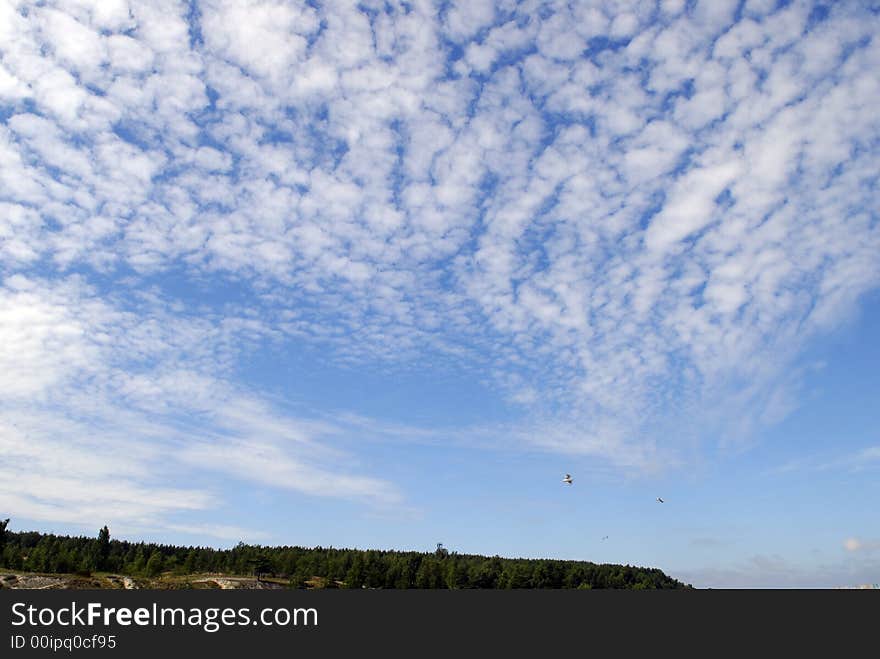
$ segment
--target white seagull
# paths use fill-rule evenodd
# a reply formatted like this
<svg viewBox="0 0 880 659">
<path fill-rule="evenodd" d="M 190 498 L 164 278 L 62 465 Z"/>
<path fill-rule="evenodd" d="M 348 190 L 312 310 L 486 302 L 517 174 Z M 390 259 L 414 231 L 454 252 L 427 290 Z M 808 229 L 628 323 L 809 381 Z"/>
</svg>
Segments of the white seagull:
<svg viewBox="0 0 880 659">
<path fill-rule="evenodd" d="M 573 481 L 573 480 L 570 475 L 571 474 L 566 474 L 562 481 L 563 482 L 569 485 L 571 485 Z"/>
<path fill-rule="evenodd" d="M 660 503 L 664 503 L 664 500 L 661 498 L 659 497 L 655 500 Z"/>
</svg>

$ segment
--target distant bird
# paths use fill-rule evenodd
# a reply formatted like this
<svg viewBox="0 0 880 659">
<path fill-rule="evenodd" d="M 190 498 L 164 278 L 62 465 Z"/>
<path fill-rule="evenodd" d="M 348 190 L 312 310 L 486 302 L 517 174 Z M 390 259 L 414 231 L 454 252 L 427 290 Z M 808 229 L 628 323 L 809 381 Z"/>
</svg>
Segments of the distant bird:
<svg viewBox="0 0 880 659">
<path fill-rule="evenodd" d="M 660 503 L 664 503 L 664 500 L 661 498 L 659 497 L 655 500 Z"/>
<path fill-rule="evenodd" d="M 566 474 L 562 481 L 563 482 L 569 485 L 571 485 L 573 481 L 572 476 L 571 478 L 570 474 Z"/>
</svg>

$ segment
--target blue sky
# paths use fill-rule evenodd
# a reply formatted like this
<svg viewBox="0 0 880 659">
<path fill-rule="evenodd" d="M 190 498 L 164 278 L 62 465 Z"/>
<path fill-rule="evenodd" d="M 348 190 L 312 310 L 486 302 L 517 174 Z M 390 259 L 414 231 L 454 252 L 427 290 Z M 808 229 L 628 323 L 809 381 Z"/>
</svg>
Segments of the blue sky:
<svg viewBox="0 0 880 659">
<path fill-rule="evenodd" d="M 880 582 L 879 498 L 880 234 L 877 211 L 880 144 L 880 5 L 868 2 L 362 2 L 6 0 L 0 4 L 0 504 L 15 528 L 91 534 L 106 522 L 114 536 L 222 546 L 244 542 L 431 550 L 437 541 L 460 552 L 650 564 L 697 586 L 828 587 Z"/>
</svg>

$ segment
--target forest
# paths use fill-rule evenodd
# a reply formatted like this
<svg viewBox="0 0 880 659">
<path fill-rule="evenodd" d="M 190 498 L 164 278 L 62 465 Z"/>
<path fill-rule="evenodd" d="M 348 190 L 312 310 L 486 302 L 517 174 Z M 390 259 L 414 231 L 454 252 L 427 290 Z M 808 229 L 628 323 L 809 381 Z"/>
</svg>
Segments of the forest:
<svg viewBox="0 0 880 659">
<path fill-rule="evenodd" d="M 101 528 L 96 537 L 54 535 L 35 531 L 13 532 L 5 530 L 9 521 L 0 520 L 0 570 L 91 575 L 95 571 L 153 578 L 162 574 L 189 575 L 203 573 L 231 575 L 250 575 L 262 578 L 283 579 L 290 588 L 311 588 L 317 579 L 323 587 L 338 588 L 431 589 L 676 589 L 692 587 L 668 576 L 661 569 L 614 564 L 598 564 L 586 561 L 492 557 L 456 553 L 438 544 L 436 550 L 428 552 L 336 548 L 332 547 L 266 546 L 239 543 L 231 549 L 171 545 L 111 539 L 108 526 Z"/>
</svg>

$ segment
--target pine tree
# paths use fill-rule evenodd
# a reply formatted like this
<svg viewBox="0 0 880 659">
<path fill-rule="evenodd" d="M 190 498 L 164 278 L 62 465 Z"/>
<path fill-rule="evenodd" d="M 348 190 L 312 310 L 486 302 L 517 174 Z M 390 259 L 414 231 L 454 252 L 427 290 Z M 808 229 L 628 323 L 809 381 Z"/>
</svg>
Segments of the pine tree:
<svg viewBox="0 0 880 659">
<path fill-rule="evenodd" d="M 0 522 L 0 555 L 2 555 L 5 546 L 6 538 L 6 529 L 10 519 L 8 518 Z"/>
<path fill-rule="evenodd" d="M 110 552 L 110 535 L 108 526 L 105 526 L 101 528 L 98 535 L 99 547 L 97 562 L 97 568 L 101 570 L 106 570 L 108 567 Z"/>
<path fill-rule="evenodd" d="M 186 574 L 192 574 L 196 572 L 196 568 L 198 560 L 198 555 L 195 549 L 191 549 L 188 553 L 184 561 L 183 569 Z"/>
<path fill-rule="evenodd" d="M 153 551 L 149 559 L 146 564 L 145 571 L 147 576 L 153 577 L 158 575 L 162 571 L 163 565 L 163 555 L 158 551 Z"/>
<path fill-rule="evenodd" d="M 458 560 L 448 561 L 445 572 L 445 584 L 448 589 L 460 589 L 466 587 L 468 582 L 468 575 L 466 566 L 462 561 Z"/>
<path fill-rule="evenodd" d="M 347 588 L 361 588 L 364 583 L 365 574 L 363 561 L 360 555 L 356 555 L 353 560 L 349 569 L 344 579 Z"/>
</svg>

